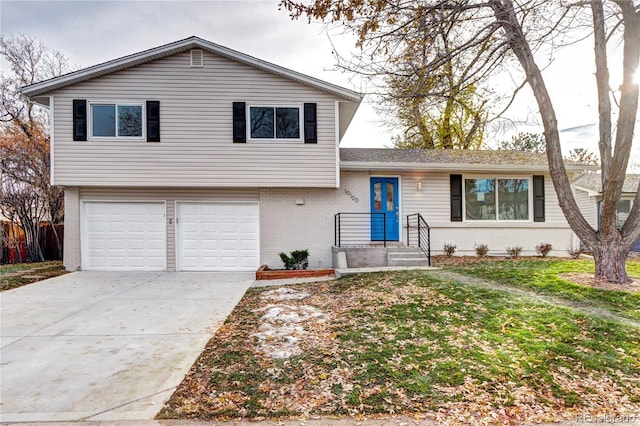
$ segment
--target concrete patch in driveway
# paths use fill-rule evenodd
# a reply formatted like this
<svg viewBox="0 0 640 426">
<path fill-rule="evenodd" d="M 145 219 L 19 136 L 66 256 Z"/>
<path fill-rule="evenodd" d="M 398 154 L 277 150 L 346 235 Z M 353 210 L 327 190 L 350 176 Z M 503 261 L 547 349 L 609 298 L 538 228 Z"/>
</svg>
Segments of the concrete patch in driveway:
<svg viewBox="0 0 640 426">
<path fill-rule="evenodd" d="M 205 345 L 251 285 L 254 277 L 252 273 L 113 273 L 77 272 L 5 292 L 0 295 L 2 308 L 0 421 L 7 422 L 144 420 L 152 419 L 182 379 Z"/>
</svg>

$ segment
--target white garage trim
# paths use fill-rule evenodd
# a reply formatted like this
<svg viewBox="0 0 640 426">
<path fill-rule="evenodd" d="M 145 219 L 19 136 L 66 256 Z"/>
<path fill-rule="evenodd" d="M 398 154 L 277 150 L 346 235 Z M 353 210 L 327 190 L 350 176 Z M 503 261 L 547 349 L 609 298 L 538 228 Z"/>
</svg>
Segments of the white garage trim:
<svg viewBox="0 0 640 426">
<path fill-rule="evenodd" d="M 166 203 L 162 201 L 92 200 L 82 200 L 80 209 L 81 245 L 81 269 L 86 270 L 94 270 L 165 271 L 167 267 Z M 134 232 L 141 234 L 134 239 L 128 236 Z M 98 212 L 103 209 L 108 212 L 101 218 Z M 115 228 L 120 225 L 124 234 L 119 234 Z M 146 211 L 138 211 L 140 206 L 147 206 Z"/>
<path fill-rule="evenodd" d="M 260 214 L 259 203 L 254 201 L 189 201 L 182 200 L 176 201 L 175 210 L 176 223 L 175 228 L 176 271 L 254 271 L 259 267 L 260 255 Z M 212 220 L 208 223 L 202 223 L 202 208 L 208 209 L 207 218 Z M 224 230 L 222 222 L 226 222 L 227 237 L 234 237 L 225 239 L 220 230 Z M 207 244 L 210 248 L 207 254 Z M 202 228 L 208 226 L 208 230 Z"/>
</svg>

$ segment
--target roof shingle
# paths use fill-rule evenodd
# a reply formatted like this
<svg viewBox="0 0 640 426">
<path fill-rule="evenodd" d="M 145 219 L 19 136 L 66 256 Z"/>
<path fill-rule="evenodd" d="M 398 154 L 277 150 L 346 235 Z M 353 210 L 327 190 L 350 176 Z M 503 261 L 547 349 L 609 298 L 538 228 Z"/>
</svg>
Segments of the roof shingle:
<svg viewBox="0 0 640 426">
<path fill-rule="evenodd" d="M 574 185 L 596 192 L 600 193 L 602 190 L 601 174 L 597 173 L 590 173 L 582 175 L 574 181 Z M 640 185 L 640 174 L 627 174 L 623 186 L 622 193 L 635 193 Z"/>
<path fill-rule="evenodd" d="M 546 154 L 535 153 L 523 151 L 489 150 L 472 150 L 410 149 L 365 148 L 340 148 L 340 158 L 342 162 L 400 163 L 430 163 L 453 164 L 502 165 L 548 165 Z"/>
</svg>

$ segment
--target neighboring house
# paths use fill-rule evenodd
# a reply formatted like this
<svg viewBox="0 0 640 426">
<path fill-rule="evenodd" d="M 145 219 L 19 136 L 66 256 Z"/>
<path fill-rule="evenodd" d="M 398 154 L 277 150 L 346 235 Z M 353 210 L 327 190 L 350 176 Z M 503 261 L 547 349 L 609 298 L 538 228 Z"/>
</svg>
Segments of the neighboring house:
<svg viewBox="0 0 640 426">
<path fill-rule="evenodd" d="M 573 182 L 575 195 L 577 203 L 585 218 L 594 229 L 599 229 L 599 219 L 600 207 L 602 200 L 602 184 L 601 175 L 596 173 L 587 173 L 580 176 Z M 625 179 L 622 191 L 621 199 L 618 205 L 617 213 L 617 222 L 620 227 L 624 224 L 629 213 L 639 185 L 640 185 L 640 174 L 628 174 Z M 632 251 L 640 252 L 640 237 L 632 246 Z"/>
<path fill-rule="evenodd" d="M 391 150 L 337 148 L 362 99 L 360 94 L 193 37 L 25 87 L 23 93 L 51 109 L 52 181 L 65 188 L 65 266 L 71 270 L 255 270 L 261 263 L 280 268 L 279 253 L 299 249 L 310 249 L 310 267 L 331 266 L 333 244 L 378 245 L 388 242 L 406 243 L 406 216 L 419 212 L 430 225 L 433 251 L 441 251 L 444 243 L 456 244 L 460 254 L 474 254 L 474 244 L 486 243 L 492 252 L 503 253 L 506 246 L 522 245 L 525 254 L 533 254 L 536 243 L 549 242 L 562 254 L 571 244 L 573 234 L 560 211 L 543 156 L 529 153 Z M 571 174 L 582 170 L 581 166 L 567 165 Z"/>
</svg>

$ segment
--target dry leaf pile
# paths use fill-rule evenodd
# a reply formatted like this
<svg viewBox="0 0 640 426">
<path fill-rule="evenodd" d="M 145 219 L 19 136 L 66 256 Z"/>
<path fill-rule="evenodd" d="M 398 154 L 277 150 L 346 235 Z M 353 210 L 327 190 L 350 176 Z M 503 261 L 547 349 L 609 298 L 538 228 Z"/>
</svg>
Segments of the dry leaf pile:
<svg viewBox="0 0 640 426">
<path fill-rule="evenodd" d="M 363 275 L 338 281 L 250 291 L 211 342 L 158 417 L 167 418 L 220 419 L 246 417 L 257 419 L 292 416 L 401 414 L 418 415 L 446 424 L 510 424 L 570 420 L 577 415 L 627 415 L 640 412 L 640 335 L 637 329 L 615 327 L 559 309 L 516 300 L 509 301 L 487 290 L 473 290 L 438 281 L 420 273 L 408 273 Z M 620 342 L 616 333 L 625 333 L 625 341 Z"/>
</svg>

